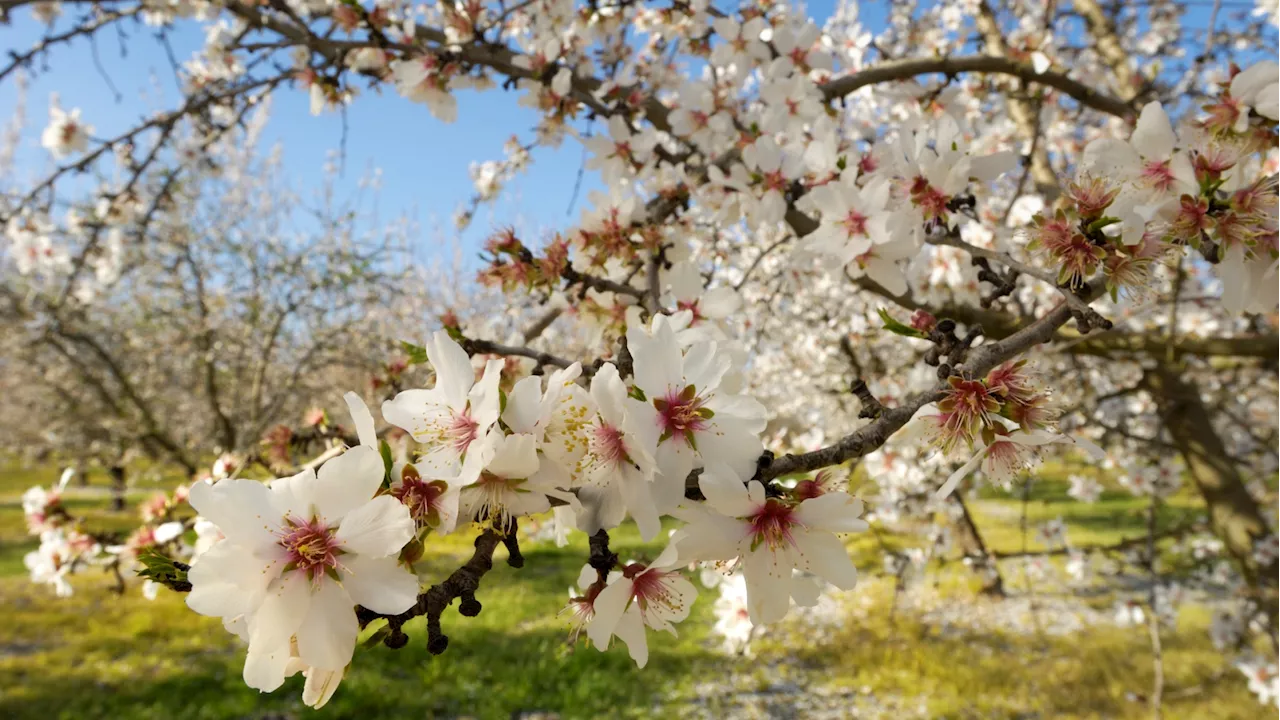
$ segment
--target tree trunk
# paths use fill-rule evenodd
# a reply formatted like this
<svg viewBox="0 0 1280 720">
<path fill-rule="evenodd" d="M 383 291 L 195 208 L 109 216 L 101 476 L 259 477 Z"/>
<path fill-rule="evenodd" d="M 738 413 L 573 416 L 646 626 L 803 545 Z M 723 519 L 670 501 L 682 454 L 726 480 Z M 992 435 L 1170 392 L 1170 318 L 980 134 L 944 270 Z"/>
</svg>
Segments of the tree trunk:
<svg viewBox="0 0 1280 720">
<path fill-rule="evenodd" d="M 959 529 L 959 541 L 964 555 L 976 564 L 972 567 L 983 579 L 984 584 L 981 593 L 1001 597 L 1005 595 L 1002 578 L 995 557 L 990 553 L 978 528 L 958 488 L 952 496 L 961 508 L 962 514 L 956 523 Z"/>
<path fill-rule="evenodd" d="M 1144 382 L 1156 401 L 1164 425 L 1187 465 L 1188 471 L 1207 505 L 1211 526 L 1237 564 L 1270 621 L 1272 637 L 1276 635 L 1277 591 L 1277 563 L 1261 566 L 1255 555 L 1255 543 L 1270 534 L 1261 509 L 1247 489 L 1244 476 L 1228 454 L 1224 444 L 1212 426 L 1210 413 L 1194 384 L 1173 365 L 1159 360 L 1154 369 L 1146 374 Z"/>
<path fill-rule="evenodd" d="M 112 502 L 111 507 L 113 511 L 119 512 L 124 510 L 126 505 L 126 480 L 125 469 L 122 464 L 113 464 L 108 470 L 111 481 L 112 497 Z"/>
</svg>

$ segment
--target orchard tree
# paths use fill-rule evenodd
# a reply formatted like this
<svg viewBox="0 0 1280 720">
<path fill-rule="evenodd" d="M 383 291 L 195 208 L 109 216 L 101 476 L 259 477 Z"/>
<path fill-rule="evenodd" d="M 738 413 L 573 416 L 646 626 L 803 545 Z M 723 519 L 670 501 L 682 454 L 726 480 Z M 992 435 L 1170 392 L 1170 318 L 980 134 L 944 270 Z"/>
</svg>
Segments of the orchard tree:
<svg viewBox="0 0 1280 720">
<path fill-rule="evenodd" d="M 1005 591 L 1001 567 L 1060 554 L 1083 576 L 1096 556 L 1111 555 L 1152 575 L 1146 607 L 1157 664 L 1161 621 L 1175 611 L 1180 582 L 1228 588 L 1239 608 L 1215 622 L 1215 641 L 1240 661 L 1263 702 L 1275 697 L 1275 667 L 1241 654 L 1253 632 L 1276 644 L 1276 472 L 1277 82 L 1275 8 L 1192 24 L 1176 2 L 894 2 L 884 29 L 863 27 L 854 4 L 841 4 L 823 27 L 785 3 L 629 2 L 362 3 L 315 0 L 56 3 L 0 0 L 6 13 L 30 13 L 51 27 L 30 49 L 14 51 L 0 79 L 56 63 L 58 47 L 112 29 L 203 24 L 207 46 L 182 66 L 183 101 L 112 137 L 96 137 L 90 112 L 61 97 L 41 138 L 58 169 L 3 197 L 10 268 L 36 291 L 13 296 L 13 307 L 96 326 L 115 316 L 111 293 L 151 295 L 184 280 L 189 234 L 171 217 L 189 183 L 274 92 L 308 92 L 313 113 L 340 112 L 368 91 L 395 93 L 446 123 L 456 120 L 458 91 L 513 92 L 540 116 L 534 128 L 517 128 L 504 158 L 474 165 L 475 197 L 457 216 L 465 225 L 531 162 L 533 148 L 580 141 L 606 190 L 591 194 L 578 222 L 545 239 L 495 228 L 479 280 L 510 298 L 498 321 L 463 312 L 438 312 L 442 329 L 418 335 L 412 325 L 344 328 L 344 338 L 408 336 L 406 366 L 429 365 L 430 377 L 410 385 L 398 367 L 375 389 L 383 430 L 359 393 L 345 394 L 352 430 L 314 436 L 342 442 L 268 483 L 238 477 L 227 465 L 180 497 L 157 502 L 130 551 L 151 581 L 188 594 L 188 605 L 248 641 L 245 683 L 266 692 L 301 671 L 306 703 L 321 706 L 338 687 L 363 627 L 394 649 L 410 641 L 404 623 L 422 616 L 431 653 L 447 650 L 446 609 L 481 613 L 480 586 L 499 544 L 521 566 L 517 525 L 550 512 L 560 533 L 584 531 L 591 539 L 573 617 L 601 652 L 617 637 L 643 667 L 650 630 L 668 630 L 687 616 L 698 592 L 683 571 L 697 562 L 728 572 L 717 608 L 744 609 L 751 628 L 725 626 L 723 634 L 743 639 L 831 587 L 852 590 L 857 574 L 838 534 L 940 514 L 954 524 L 962 556 L 994 594 Z M 1023 471 L 1050 454 L 1083 458 L 1150 502 L 1148 534 L 1113 546 L 1069 547 L 1059 524 L 1040 529 L 1049 553 L 992 553 L 963 500 L 972 475 L 1030 492 Z M 111 553 L 42 490 L 27 507 L 42 548 L 29 559 L 35 577 L 65 591 L 68 570 Z M 258 425 L 222 427 L 223 406 L 194 384 L 164 402 L 205 406 L 199 432 L 141 413 L 143 439 L 179 457 L 200 432 L 231 446 Z M 475 554 L 461 568 L 422 587 L 412 569 L 429 534 L 475 532 Z M 650 541 L 669 517 L 681 523 L 657 559 L 623 564 L 609 548 L 609 531 L 629 517 Z M 1186 478 L 1202 496 L 1207 517 L 1160 529 L 1158 508 Z M 145 264 L 174 264 L 172 277 L 99 273 L 118 243 Z M 1166 562 L 1204 534 L 1192 578 L 1174 581 Z M 243 239 L 243 268 L 276 262 L 262 240 Z M 86 173 L 97 179 L 91 200 L 68 201 L 68 178 Z M 231 372 L 189 333 L 194 364 Z M 263 377 L 263 398 L 295 394 L 286 376 Z M 860 462 L 874 513 L 845 484 Z M 1098 498 L 1097 477 L 1078 477 L 1071 492 L 1084 503 Z M 890 553 L 885 569 L 902 578 L 914 557 Z M 280 344 L 316 342 L 319 329 L 278 339 Z M 259 419 L 260 397 L 240 412 Z M 215 240 L 207 253 L 238 252 Z"/>
</svg>

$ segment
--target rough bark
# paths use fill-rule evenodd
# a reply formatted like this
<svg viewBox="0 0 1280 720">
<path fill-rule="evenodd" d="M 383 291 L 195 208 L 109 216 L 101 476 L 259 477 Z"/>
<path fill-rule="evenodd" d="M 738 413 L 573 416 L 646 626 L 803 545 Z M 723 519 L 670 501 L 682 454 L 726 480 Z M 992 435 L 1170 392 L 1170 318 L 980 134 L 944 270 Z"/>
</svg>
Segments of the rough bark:
<svg viewBox="0 0 1280 720">
<path fill-rule="evenodd" d="M 1270 534 L 1260 506 L 1247 489 L 1245 475 L 1229 456 L 1222 440 L 1212 426 L 1210 414 L 1193 382 L 1174 365 L 1161 360 L 1144 378 L 1144 385 L 1156 401 L 1165 428 L 1186 463 L 1190 475 L 1208 508 L 1211 527 L 1234 559 L 1269 618 L 1271 635 L 1276 635 L 1277 591 L 1277 565 L 1274 561 L 1264 567 L 1257 561 L 1254 550 L 1256 542 Z"/>
</svg>

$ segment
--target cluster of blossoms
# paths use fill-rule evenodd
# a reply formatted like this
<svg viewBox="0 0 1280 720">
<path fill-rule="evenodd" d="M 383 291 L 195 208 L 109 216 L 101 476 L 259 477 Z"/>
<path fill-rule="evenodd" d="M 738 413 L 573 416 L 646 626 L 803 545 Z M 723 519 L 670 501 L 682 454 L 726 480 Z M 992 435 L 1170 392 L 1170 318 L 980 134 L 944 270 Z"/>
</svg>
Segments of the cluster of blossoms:
<svg viewBox="0 0 1280 720">
<path fill-rule="evenodd" d="M 1078 289 L 1098 275 L 1115 300 L 1122 291 L 1140 296 L 1147 292 L 1155 268 L 1180 247 L 1192 247 L 1217 268 L 1223 287 L 1222 302 L 1231 312 L 1265 312 L 1276 307 L 1280 250 L 1277 246 L 1278 209 L 1276 175 L 1263 170 L 1277 141 L 1277 112 L 1274 98 L 1280 66 L 1268 61 L 1237 72 L 1215 101 L 1205 106 L 1202 117 L 1188 117 L 1176 133 L 1167 113 L 1158 101 L 1144 106 L 1128 141 L 1100 137 L 1085 148 L 1077 177 L 1065 186 L 1065 207 L 1051 215 L 1037 214 L 1026 234 L 1029 249 L 1043 254 L 1058 271 L 1059 284 Z"/>
<path fill-rule="evenodd" d="M 658 537 L 662 515 L 686 521 L 656 560 L 621 564 L 584 577 L 570 604 L 578 625 L 601 651 L 618 636 L 641 667 L 649 657 L 644 628 L 670 631 L 686 617 L 698 593 L 680 569 L 694 562 L 715 562 L 741 579 L 751 623 L 772 623 L 785 616 L 791 602 L 816 602 L 813 575 L 843 590 L 856 583 L 856 571 L 836 533 L 866 529 L 861 502 L 818 481 L 795 482 L 792 488 L 753 480 L 766 410 L 749 397 L 731 392 L 731 360 L 714 341 L 688 331 L 688 310 L 630 329 L 626 337 L 635 375 L 625 379 L 613 363 L 598 364 L 588 382 L 576 363 L 545 376 L 529 375 L 503 390 L 503 360 L 490 359 L 480 369 L 447 331 L 437 331 L 423 350 L 436 378 L 433 388 L 404 390 L 382 405 L 383 418 L 412 437 L 413 446 L 399 462 L 379 449 L 372 415 L 355 394 L 346 396 L 361 443 L 318 468 L 268 483 L 228 478 L 194 485 L 190 504 L 224 536 L 191 564 L 189 606 L 201 613 L 221 617 L 228 629 L 249 641 L 244 681 L 262 691 L 276 690 L 295 671 L 306 675 L 305 702 L 319 707 L 332 695 L 352 657 L 359 629 L 357 607 L 389 617 L 404 613 L 420 601 L 418 581 L 410 569 L 429 533 L 448 534 L 472 524 L 503 536 L 514 531 L 515 520 L 557 509 L 555 520 L 594 536 L 632 518 L 645 541 Z M 706 503 L 688 501 L 691 490 L 700 491 Z"/>
<path fill-rule="evenodd" d="M 83 522 L 70 514 L 62 502 L 62 495 L 75 470 L 68 468 L 52 488 L 32 487 L 23 494 L 22 505 L 29 533 L 40 538 L 40 547 L 24 556 L 24 562 L 34 583 L 51 585 L 59 597 L 69 596 L 74 591 L 67 577 L 86 567 L 101 567 L 117 575 L 117 592 L 124 589 L 122 573 L 140 568 L 140 558 L 150 552 L 163 552 L 176 557 L 188 558 L 198 554 L 207 544 L 213 529 L 200 518 L 184 520 L 177 516 L 187 508 L 187 488 L 181 485 L 171 494 L 160 492 L 139 504 L 140 525 L 125 537 L 113 534 L 89 534 L 82 529 Z M 155 599 L 159 584 L 149 581 L 142 588 L 145 598 Z M 194 547 L 184 543 L 184 534 L 192 528 L 196 530 L 196 543 Z"/>
<path fill-rule="evenodd" d="M 922 431 L 935 439 L 944 454 L 949 454 L 963 446 L 976 452 L 969 460 L 950 476 L 937 493 L 940 498 L 949 495 L 964 477 L 980 466 L 984 474 L 993 483 L 1007 485 L 1020 472 L 1038 463 L 1043 446 L 1054 444 L 1076 445 L 1101 459 L 1106 454 L 1089 440 L 1059 433 L 1054 428 L 1059 411 L 1050 394 L 1027 368 L 1025 360 L 1006 363 L 992 370 L 981 380 L 952 376 L 944 398 L 937 403 L 937 414 L 925 414 L 920 420 Z"/>
<path fill-rule="evenodd" d="M 645 628 L 675 632 L 697 595 L 683 568 L 710 563 L 721 571 L 720 632 L 735 649 L 749 643 L 754 627 L 816 602 L 818 581 L 848 590 L 858 577 L 837 533 L 865 529 L 861 502 L 817 478 L 787 484 L 767 473 L 763 445 L 844 452 L 806 461 L 809 469 L 860 457 L 893 433 L 900 412 L 939 399 L 917 422 L 946 454 L 975 453 L 935 492 L 944 459 L 885 450 L 866 462 L 882 489 L 880 519 L 929 513 L 958 504 L 947 496 L 977 466 L 995 483 L 1008 483 L 1052 445 L 1102 450 L 1058 431 L 1059 405 L 1010 352 L 972 372 L 958 359 L 939 375 L 871 336 L 866 303 L 845 305 L 848 283 L 904 306 L 974 298 L 977 285 L 961 259 L 1005 261 L 996 231 L 1030 224 L 1024 235 L 1053 271 L 1007 265 L 1008 277 L 984 267 L 983 281 L 1017 302 L 1021 321 L 1065 295 L 1082 332 L 1100 273 L 1116 304 L 1154 289 L 1164 261 L 1191 247 L 1220 268 L 1222 304 L 1231 311 L 1273 312 L 1276 304 L 1275 63 L 1236 72 L 1213 101 L 1178 131 L 1159 102 L 1144 106 L 1129 140 L 1093 139 L 1079 159 L 1067 138 L 1097 138 L 1093 130 L 1062 132 L 1081 113 L 1136 114 L 1138 101 L 1109 97 L 1095 58 L 1069 57 L 1077 32 L 1031 9 L 1013 34 L 984 42 L 982 80 L 946 65 L 970 43 L 959 3 L 927 11 L 938 27 L 912 28 L 914 3 L 899 3 L 875 45 L 847 5 L 825 30 L 783 4 L 721 12 L 703 0 L 671 6 L 541 0 L 496 12 L 477 2 L 420 6 L 389 0 L 367 5 L 310 0 L 263 3 L 144 2 L 143 21 L 160 26 L 188 16 L 209 20 L 204 47 L 182 67 L 185 110 L 156 116 L 120 139 L 100 143 L 78 115 L 53 106 L 42 143 L 61 164 L 54 177 L 114 156 L 122 177 L 56 228 L 47 203 L 2 207 L 8 244 L 23 279 L 65 278 L 81 300 L 80 266 L 109 285 L 125 265 L 121 227 L 174 204 L 167 190 L 182 169 L 210 161 L 210 145 L 277 85 L 292 83 L 309 95 L 313 115 L 343 109 L 367 88 L 395 92 L 447 123 L 458 117 L 457 91 L 505 86 L 539 115 L 532 142 L 508 141 L 505 160 L 474 164 L 475 198 L 458 219 L 466 222 L 530 161 L 532 148 L 578 137 L 608 191 L 591 193 L 579 222 L 536 249 L 508 230 L 492 236 L 481 281 L 513 295 L 529 294 L 579 321 L 608 361 L 585 366 L 535 350 L 465 341 L 455 318 L 421 350 L 436 376 L 433 388 L 402 391 L 380 406 L 384 421 L 412 439 L 398 457 L 378 443 L 373 416 L 357 397 L 347 397 L 360 442 L 317 466 L 267 484 L 237 478 L 246 460 L 231 455 L 189 493 L 199 517 L 179 522 L 169 497 L 144 503 L 142 529 L 105 549 L 121 564 L 167 544 L 173 557 L 192 555 L 189 604 L 248 642 L 245 682 L 267 692 L 301 671 L 308 705 L 323 706 L 344 676 L 360 630 L 379 615 L 397 643 L 400 616 L 434 612 L 411 567 L 427 537 L 478 525 L 483 538 L 514 542 L 517 520 L 550 512 L 552 536 L 580 530 L 596 540 L 629 518 L 647 541 L 659 537 L 664 516 L 683 522 L 656 559 L 618 563 L 596 548 L 568 605 L 581 629 L 602 652 L 618 636 L 640 666 L 649 657 Z M 830 399 L 796 390 L 861 372 L 868 347 L 877 353 L 875 368 L 910 367 L 858 398 L 875 431 L 828 445 Z M 32 496 L 32 527 L 53 535 L 32 563 L 54 576 L 79 545 L 53 503 Z M 1026 142 L 1028 170 L 1063 161 L 1076 172 L 1055 208 L 1009 181 Z M 949 530 L 934 528 L 925 547 L 886 556 L 886 569 L 900 578 L 952 549 Z M 890 59 L 879 71 L 899 84 L 836 109 L 833 101 L 857 94 L 869 47 Z M 1178 467 L 1145 463 L 1126 477 L 1137 494 L 1171 493 Z M 272 468 L 292 467 L 296 432 L 282 425 L 268 433 L 261 450 Z M 1275 535 L 1250 539 L 1255 563 L 1275 565 Z M 1013 135 L 1010 118 L 1030 115 L 1024 86 L 1036 85 L 1035 121 Z M 374 388 L 400 389 L 408 364 L 392 363 Z M 942 323 L 922 309 L 908 327 L 926 340 Z M 174 172 L 147 168 L 173 135 Z M 478 611 L 472 575 L 470 588 L 451 595 L 465 615 Z M 1124 61 L 1114 71 L 1124 90 L 1144 85 Z M 911 77 L 945 73 L 946 84 L 929 90 Z M 516 355 L 557 371 L 524 375 Z M 1042 534 L 1049 546 L 1066 545 L 1061 523 Z M 32 8 L 45 23 L 57 20 L 57 2 Z M 1071 494 L 1096 499 L 1100 488 L 1080 481 Z M 160 135 L 156 147 L 134 154 L 146 135 Z M 1016 287 L 1019 271 L 1037 278 L 1032 289 Z M 1031 558 L 1027 573 L 1048 571 L 1048 560 Z M 438 606 L 427 630 L 439 648 Z M 188 529 L 200 536 L 189 554 L 181 537 Z M 775 282 L 747 284 L 757 267 Z M 1016 79 L 1017 93 L 988 91 Z M 322 414 L 311 435 L 330 435 Z M 998 579 L 994 562 L 973 562 Z M 1003 219 L 990 207 L 1008 200 Z"/>
</svg>

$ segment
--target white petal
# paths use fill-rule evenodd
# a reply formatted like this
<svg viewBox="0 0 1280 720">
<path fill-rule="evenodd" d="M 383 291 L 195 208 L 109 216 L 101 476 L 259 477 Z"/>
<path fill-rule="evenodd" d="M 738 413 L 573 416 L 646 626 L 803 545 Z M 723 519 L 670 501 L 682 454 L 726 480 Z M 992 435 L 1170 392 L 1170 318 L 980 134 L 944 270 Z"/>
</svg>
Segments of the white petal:
<svg viewBox="0 0 1280 720">
<path fill-rule="evenodd" d="M 796 549 L 797 567 L 822 578 L 838 588 L 845 590 L 852 589 L 856 583 L 857 577 L 856 569 L 844 546 L 836 536 L 826 531 L 800 529 L 792 531 Z"/>
<path fill-rule="evenodd" d="M 385 473 L 385 467 L 379 452 L 373 447 L 362 445 L 349 449 L 341 455 L 326 462 L 319 470 L 316 483 L 298 487 L 298 491 L 311 502 L 319 516 L 332 523 L 370 500 L 381 484 Z"/>
<path fill-rule="evenodd" d="M 824 584 L 816 577 L 796 573 L 792 576 L 791 595 L 797 606 L 804 607 L 815 607 L 820 600 Z"/>
<path fill-rule="evenodd" d="M 343 396 L 346 402 L 358 435 L 359 441 L 361 445 L 377 448 L 377 440 L 374 419 L 365 402 L 355 392 L 348 392 Z"/>
<path fill-rule="evenodd" d="M 353 602 L 376 612 L 386 614 L 397 614 L 405 612 L 417 602 L 419 583 L 416 575 L 400 565 L 394 558 L 372 558 L 359 555 L 343 556 L 343 569 L 341 573 L 343 585 Z"/>
<path fill-rule="evenodd" d="M 620 578 L 599 592 L 593 604 L 594 615 L 586 630 L 588 636 L 594 646 L 602 652 L 606 649 L 615 630 L 631 597 L 632 589 L 632 582 L 624 578 Z"/>
<path fill-rule="evenodd" d="M 303 693 L 303 702 L 310 707 L 318 710 L 325 705 L 336 691 L 343 678 L 344 671 L 326 670 L 315 668 L 309 668 L 305 671 L 306 680 Z"/>
<path fill-rule="evenodd" d="M 441 392 L 453 410 L 460 411 L 465 407 L 467 396 L 475 381 L 475 377 L 471 362 L 465 351 L 451 339 L 446 331 L 440 330 L 434 333 L 432 338 L 425 348 L 430 363 L 436 374 L 436 390 Z"/>
<path fill-rule="evenodd" d="M 977 452 L 963 465 L 952 474 L 935 494 L 935 498 L 944 499 L 950 495 L 955 489 L 963 478 L 972 472 L 981 462 L 986 453 L 987 449 L 984 447 Z"/>
<path fill-rule="evenodd" d="M 664 397 L 672 389 L 680 390 L 677 386 L 681 383 L 683 362 L 680 347 L 664 316 L 658 315 L 653 319 L 654 335 L 650 337 L 641 327 L 629 328 L 627 334 L 629 349 L 633 357 L 635 372 L 634 381 L 651 399 Z"/>
<path fill-rule="evenodd" d="M 309 666 L 331 670 L 339 670 L 346 667 L 351 661 L 359 630 L 352 599 L 342 587 L 326 578 L 313 594 L 306 616 L 297 631 L 298 655 Z"/>
<path fill-rule="evenodd" d="M 867 522 L 861 519 L 863 504 L 861 500 L 855 498 L 844 492 L 829 492 L 814 498 L 803 500 L 796 509 L 794 516 L 799 522 L 808 527 L 817 528 L 833 532 L 865 531 L 868 527 Z"/>
<path fill-rule="evenodd" d="M 493 359 L 486 364 L 484 373 L 481 379 L 471 390 L 468 396 L 471 407 L 471 417 L 478 427 L 478 432 L 483 433 L 498 420 L 501 409 L 501 395 L 500 386 L 501 372 L 504 365 L 503 360 Z"/>
<path fill-rule="evenodd" d="M 1159 102 L 1150 102 L 1144 106 L 1130 139 L 1130 143 L 1146 160 L 1163 161 L 1170 157 L 1176 144 L 1176 138 L 1169 118 Z"/>
<path fill-rule="evenodd" d="M 346 551 L 372 557 L 394 556 L 413 538 L 415 529 L 414 522 L 407 508 L 395 498 L 389 495 L 381 495 L 350 511 L 343 519 L 336 533 L 336 537 Z"/>
<path fill-rule="evenodd" d="M 755 473 L 758 460 L 763 450 L 763 446 L 758 435 L 748 429 L 749 423 L 727 415 L 723 417 L 718 416 L 713 419 L 707 431 L 697 433 L 698 452 L 704 463 L 708 465 L 722 463 L 726 465 L 739 477 L 745 478 L 750 477 Z"/>
<path fill-rule="evenodd" d="M 186 603 L 192 610 L 203 615 L 227 618 L 253 611 L 262 599 L 274 574 L 267 572 L 268 564 L 242 547 L 225 541 L 214 545 L 192 562 L 188 575 L 193 589 L 187 594 Z"/>
<path fill-rule="evenodd" d="M 538 376 L 529 376 L 517 382 L 511 393 L 509 393 L 506 408 L 501 415 L 503 420 L 515 433 L 532 433 L 540 414 L 542 397 L 542 378 Z"/>
<path fill-rule="evenodd" d="M 698 479 L 699 486 L 710 507 L 725 516 L 737 518 L 749 516 L 756 510 L 755 504 L 750 500 L 746 486 L 735 472 L 722 462 L 706 467 Z"/>
<path fill-rule="evenodd" d="M 592 379 L 590 390 L 590 397 L 595 403 L 602 419 L 612 427 L 618 427 L 622 425 L 625 412 L 626 389 L 615 366 L 611 363 L 605 363 L 596 373 Z"/>
<path fill-rule="evenodd" d="M 534 436 L 526 434 L 513 434 L 497 440 L 497 449 L 494 455 L 485 466 L 485 470 L 502 478 L 519 479 L 528 478 L 538 471 L 539 465 L 537 454 L 537 443 Z"/>
<path fill-rule="evenodd" d="M 291 571 L 272 583 L 262 602 L 249 621 L 250 643 L 270 647 L 286 644 L 299 627 L 307 613 L 312 599 L 310 583 L 305 572 Z"/>
<path fill-rule="evenodd" d="M 272 646 L 251 643 L 247 654 L 243 671 L 243 681 L 250 687 L 263 692 L 271 692 L 283 685 L 291 658 L 289 642 L 285 642 Z"/>
<path fill-rule="evenodd" d="M 1257 113 L 1274 121 L 1280 119 L 1280 84 L 1274 83 L 1265 87 L 1256 94 L 1254 100 L 1255 104 L 1254 108 Z"/>
<path fill-rule="evenodd" d="M 1003 151 L 981 157 L 973 157 L 970 164 L 969 175 L 982 183 L 988 183 L 1017 167 L 1018 163 L 1018 155 L 1010 151 Z"/>
<path fill-rule="evenodd" d="M 180 536 L 183 532 L 183 523 L 176 521 L 172 521 L 159 525 L 154 531 L 154 538 L 156 543 L 163 544 L 168 542 Z"/>
<path fill-rule="evenodd" d="M 661 523 L 651 491 L 651 483 L 647 482 L 635 471 L 625 472 L 619 484 L 623 501 L 630 515 L 635 522 L 644 542 L 652 540 L 661 528 Z"/>
<path fill-rule="evenodd" d="M 280 525 L 282 517 L 277 516 L 268 487 L 258 481 L 239 479 L 226 479 L 215 484 L 197 483 L 191 489 L 189 502 L 198 513 L 216 525 L 228 541 L 255 550 L 276 545 L 277 538 L 273 531 Z"/>
<path fill-rule="evenodd" d="M 633 606 L 624 614 L 615 627 L 614 632 L 627 646 L 630 657 L 636 662 L 639 668 L 644 668 L 649 656 L 642 618 L 638 607 Z"/>
<path fill-rule="evenodd" d="M 753 624 L 769 624 L 782 619 L 789 611 L 792 568 L 784 552 L 775 553 L 763 547 L 750 553 L 745 557 L 743 573 L 747 584 L 748 596 L 748 613 Z"/>
</svg>

